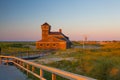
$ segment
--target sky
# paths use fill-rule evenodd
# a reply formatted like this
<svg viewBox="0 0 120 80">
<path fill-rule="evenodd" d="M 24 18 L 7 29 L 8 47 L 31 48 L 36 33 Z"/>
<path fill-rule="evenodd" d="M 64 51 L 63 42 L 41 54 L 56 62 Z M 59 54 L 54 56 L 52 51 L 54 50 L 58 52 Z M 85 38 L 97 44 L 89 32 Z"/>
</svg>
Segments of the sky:
<svg viewBox="0 0 120 80">
<path fill-rule="evenodd" d="M 51 32 L 52 31 L 57 31 L 62 28 L 62 32 L 72 40 L 77 40 L 75 41 L 82 40 L 83 40 L 86 35 L 89 41 L 90 40 L 101 40 L 99 41 L 108 40 L 120 40 L 120 0 L 0 0 L 0 41 L 37 41 L 41 39 L 41 25 L 46 22 L 52 26 Z"/>
</svg>

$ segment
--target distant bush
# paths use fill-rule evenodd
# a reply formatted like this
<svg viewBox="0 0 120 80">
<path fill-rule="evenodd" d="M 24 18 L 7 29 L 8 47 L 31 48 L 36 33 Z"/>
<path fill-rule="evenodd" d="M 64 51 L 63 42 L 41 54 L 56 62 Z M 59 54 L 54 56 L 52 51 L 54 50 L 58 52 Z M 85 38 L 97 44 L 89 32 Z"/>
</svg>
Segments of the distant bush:
<svg viewBox="0 0 120 80">
<path fill-rule="evenodd" d="M 72 45 L 82 45 L 77 41 L 72 41 Z"/>
<path fill-rule="evenodd" d="M 111 43 L 102 45 L 102 49 L 120 49 L 120 42 L 114 42 L 116 43 Z"/>
<path fill-rule="evenodd" d="M 19 52 L 30 51 L 28 50 L 32 51 L 33 49 L 29 47 L 32 46 L 36 43 L 34 42 L 0 42 L 0 48 L 1 46 L 2 53 L 6 54 L 17 53 Z M 35 49 L 34 48 L 34 50 L 35 50 Z"/>
<path fill-rule="evenodd" d="M 14 43 L 10 45 L 10 47 L 14 47 L 19 48 L 23 47 L 23 44 L 18 43 L 20 44 L 18 44 Z"/>
</svg>

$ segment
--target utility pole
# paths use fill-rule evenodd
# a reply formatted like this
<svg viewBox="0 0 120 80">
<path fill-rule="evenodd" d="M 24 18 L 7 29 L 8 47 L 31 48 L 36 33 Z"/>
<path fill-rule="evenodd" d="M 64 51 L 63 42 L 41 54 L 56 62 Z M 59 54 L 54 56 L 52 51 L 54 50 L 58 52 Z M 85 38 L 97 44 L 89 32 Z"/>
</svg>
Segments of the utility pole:
<svg viewBox="0 0 120 80">
<path fill-rule="evenodd" d="M 86 42 L 87 42 L 87 36 L 84 37 Z"/>
<path fill-rule="evenodd" d="M 87 41 L 87 36 L 85 35 L 83 35 L 83 49 L 85 49 L 85 44 Z"/>
<path fill-rule="evenodd" d="M 83 41 L 83 50 L 85 48 L 84 43 L 84 38 Z"/>
</svg>

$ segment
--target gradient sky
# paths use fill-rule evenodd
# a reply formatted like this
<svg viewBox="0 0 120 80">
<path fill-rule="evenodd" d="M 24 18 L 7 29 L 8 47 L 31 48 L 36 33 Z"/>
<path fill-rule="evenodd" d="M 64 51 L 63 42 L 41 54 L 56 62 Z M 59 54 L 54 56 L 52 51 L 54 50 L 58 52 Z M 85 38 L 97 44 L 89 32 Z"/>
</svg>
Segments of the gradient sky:
<svg viewBox="0 0 120 80">
<path fill-rule="evenodd" d="M 0 0 L 0 41 L 26 41 L 34 41 L 39 40 L 41 39 L 41 35 L 40 24 L 41 26 L 44 22 L 48 22 L 52 27 L 52 31 L 58 31 L 59 28 L 61 28 L 64 34 L 68 36 L 70 39 L 71 40 L 82 40 L 84 35 L 88 37 L 88 40 L 120 40 L 120 0 Z"/>
</svg>

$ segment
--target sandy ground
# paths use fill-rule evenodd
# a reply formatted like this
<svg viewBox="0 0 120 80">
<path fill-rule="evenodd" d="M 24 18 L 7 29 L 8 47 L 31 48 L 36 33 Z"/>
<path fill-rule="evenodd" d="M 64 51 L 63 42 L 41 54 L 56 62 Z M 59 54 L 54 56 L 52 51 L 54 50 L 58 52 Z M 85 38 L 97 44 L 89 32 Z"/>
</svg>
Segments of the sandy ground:
<svg viewBox="0 0 120 80">
<path fill-rule="evenodd" d="M 71 57 L 69 58 L 47 58 L 43 59 L 45 58 L 41 59 L 43 58 L 39 59 L 41 58 L 34 60 L 32 61 L 40 64 L 44 63 L 45 64 L 47 64 L 53 62 L 64 60 L 70 60 L 71 61 L 75 59 Z"/>
</svg>

